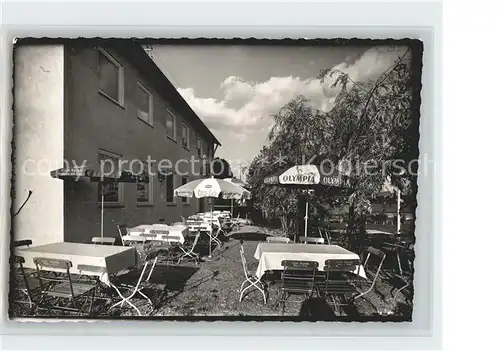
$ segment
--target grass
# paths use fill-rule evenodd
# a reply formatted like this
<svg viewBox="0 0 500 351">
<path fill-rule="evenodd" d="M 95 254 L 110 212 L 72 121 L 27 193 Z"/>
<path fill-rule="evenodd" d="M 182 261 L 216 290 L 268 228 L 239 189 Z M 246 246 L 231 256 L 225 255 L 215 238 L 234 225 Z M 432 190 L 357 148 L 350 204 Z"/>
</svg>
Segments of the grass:
<svg viewBox="0 0 500 351">
<path fill-rule="evenodd" d="M 132 299 L 144 315 L 159 317 L 258 317 L 281 317 L 281 311 L 273 307 L 276 302 L 277 292 L 276 286 L 271 286 L 268 305 L 264 304 L 262 294 L 256 290 L 246 295 L 242 302 L 239 302 L 239 288 L 244 279 L 244 274 L 239 252 L 239 238 L 246 235 L 247 239 L 243 244 L 250 271 L 255 271 L 258 263 L 253 255 L 260 240 L 265 240 L 265 236 L 275 233 L 260 227 L 246 227 L 232 235 L 235 239 L 227 239 L 220 251 L 214 252 L 215 261 L 178 265 L 165 263 L 157 265 L 151 279 L 153 289 L 146 292 L 156 306 L 152 311 L 145 299 Z M 377 316 L 381 318 L 398 316 L 407 320 L 411 319 L 411 302 L 405 301 L 405 294 L 400 294 L 396 301 L 391 298 L 390 291 L 394 283 L 390 275 L 384 275 L 377 283 L 374 290 L 348 310 L 337 311 L 335 315 L 355 319 L 364 316 Z M 314 309 L 325 311 L 318 299 L 313 299 L 304 304 L 303 297 L 298 296 L 289 300 L 286 305 L 285 316 L 293 317 L 310 314 Z M 127 305 L 109 311 L 109 303 L 97 302 L 96 307 L 101 316 L 125 317 L 134 316 L 135 311 Z M 17 314 L 25 314 L 18 310 Z"/>
</svg>

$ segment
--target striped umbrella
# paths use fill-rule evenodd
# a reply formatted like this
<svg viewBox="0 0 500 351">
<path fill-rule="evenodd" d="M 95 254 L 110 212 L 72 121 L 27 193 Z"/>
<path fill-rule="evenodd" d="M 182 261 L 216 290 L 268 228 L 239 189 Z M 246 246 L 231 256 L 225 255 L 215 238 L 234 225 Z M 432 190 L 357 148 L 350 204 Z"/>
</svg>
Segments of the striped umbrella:
<svg viewBox="0 0 500 351">
<path fill-rule="evenodd" d="M 304 189 L 312 189 L 332 187 L 336 188 L 340 188 L 348 186 L 348 178 L 343 176 L 334 168 L 329 169 L 325 167 L 319 167 L 315 165 L 297 165 L 264 178 L 264 183 L 267 185 Z M 304 233 L 307 237 L 308 209 L 308 203 L 306 200 L 305 217 L 305 231 Z"/>
<path fill-rule="evenodd" d="M 50 174 L 52 178 L 77 181 L 87 179 L 91 182 L 99 183 L 102 186 L 110 184 L 125 183 L 135 183 L 140 182 L 145 183 L 149 183 L 149 177 L 145 174 L 138 175 L 126 170 L 122 170 L 120 173 L 116 172 L 112 174 L 106 174 L 101 171 L 99 166 L 93 165 L 95 166 L 79 166 L 67 168 L 61 168 L 51 171 Z M 101 237 L 103 237 L 104 215 L 104 192 L 101 188 L 101 221 L 100 225 Z"/>
</svg>

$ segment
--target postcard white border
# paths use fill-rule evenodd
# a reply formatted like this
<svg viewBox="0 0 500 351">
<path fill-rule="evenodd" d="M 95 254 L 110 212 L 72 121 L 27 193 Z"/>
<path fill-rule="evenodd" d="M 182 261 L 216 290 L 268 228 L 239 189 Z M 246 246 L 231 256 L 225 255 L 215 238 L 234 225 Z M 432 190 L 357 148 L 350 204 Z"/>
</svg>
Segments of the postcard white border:
<svg viewBox="0 0 500 351">
<path fill-rule="evenodd" d="M 442 35 L 440 2 L 384 2 L 368 1 L 364 3 L 344 2 L 307 3 L 303 2 L 248 2 L 216 3 L 205 1 L 198 4 L 166 2 L 132 3 L 123 4 L 117 1 L 103 2 L 3 2 L 2 57 L 8 64 L 0 66 L 2 79 L 2 113 L 0 133 L 1 161 L 1 233 L 8 233 L 10 224 L 10 146 L 12 122 L 11 105 L 12 69 L 12 42 L 15 37 L 203 37 L 232 38 L 237 37 L 276 38 L 418 38 L 424 42 L 420 153 L 426 153 L 435 163 L 434 173 L 419 179 L 417 222 L 417 247 L 414 321 L 410 323 L 338 323 L 238 322 L 150 322 L 124 321 L 69 323 L 58 323 L 57 328 L 51 323 L 20 323 L 7 320 L 5 311 L 8 285 L 5 280 L 8 266 L 8 235 L 2 235 L 3 241 L 1 263 L 4 286 L 2 319 L 3 349 L 70 349 L 83 346 L 90 349 L 143 349 L 146 344 L 173 349 L 263 349 L 436 349 L 441 345 L 441 230 L 441 176 L 441 59 Z M 138 17 L 138 13 L 148 15 Z"/>
</svg>

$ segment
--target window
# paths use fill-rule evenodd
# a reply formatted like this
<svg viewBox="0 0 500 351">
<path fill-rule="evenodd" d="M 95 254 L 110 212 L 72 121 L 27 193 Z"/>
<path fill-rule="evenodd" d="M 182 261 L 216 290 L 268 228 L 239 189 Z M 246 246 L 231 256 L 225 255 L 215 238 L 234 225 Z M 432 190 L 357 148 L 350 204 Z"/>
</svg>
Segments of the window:
<svg viewBox="0 0 500 351">
<path fill-rule="evenodd" d="M 140 205 L 153 205 L 153 200 L 152 196 L 153 192 L 153 183 L 150 171 L 147 163 L 143 161 L 141 169 L 133 169 L 134 173 L 138 173 L 142 170 L 142 173 L 148 177 L 149 181 L 148 183 L 140 182 L 137 183 L 137 203 Z"/>
<path fill-rule="evenodd" d="M 124 98 L 123 96 L 124 88 L 123 67 L 120 62 L 107 52 L 102 49 L 98 49 L 98 60 L 99 90 L 100 92 L 113 101 L 122 106 Z"/>
<path fill-rule="evenodd" d="M 166 196 L 166 203 L 169 204 L 174 204 L 174 187 L 175 189 L 174 180 L 174 175 L 172 172 L 168 172 L 165 176 Z"/>
<path fill-rule="evenodd" d="M 186 205 L 189 205 L 190 203 L 190 198 L 186 197 L 182 197 L 181 200 L 182 198 L 182 203 Z M 186 177 L 182 177 L 181 180 L 181 185 L 187 184 L 188 182 L 188 178 Z"/>
<path fill-rule="evenodd" d="M 175 120 L 175 116 L 172 112 L 167 109 L 166 126 L 167 134 L 171 139 L 176 140 L 176 135 Z"/>
<path fill-rule="evenodd" d="M 136 102 L 137 106 L 137 116 L 142 120 L 151 125 L 153 124 L 153 95 L 144 85 L 139 82 L 137 82 Z"/>
<path fill-rule="evenodd" d="M 182 135 L 181 133 L 182 141 L 182 146 L 186 148 L 187 150 L 189 147 L 189 130 L 187 126 L 183 124 L 182 127 Z"/>
<path fill-rule="evenodd" d="M 196 145 L 197 150 L 197 154 L 201 159 L 202 155 L 202 140 L 199 138 L 197 138 Z"/>
<path fill-rule="evenodd" d="M 98 204 L 103 200 L 104 204 L 122 204 L 123 194 L 123 185 L 118 183 L 114 183 L 110 184 L 99 184 L 98 189 Z M 104 173 L 104 175 L 118 174 L 119 170 L 119 164 L 120 156 L 115 154 L 110 153 L 103 151 L 99 151 L 98 160 L 99 170 Z"/>
</svg>

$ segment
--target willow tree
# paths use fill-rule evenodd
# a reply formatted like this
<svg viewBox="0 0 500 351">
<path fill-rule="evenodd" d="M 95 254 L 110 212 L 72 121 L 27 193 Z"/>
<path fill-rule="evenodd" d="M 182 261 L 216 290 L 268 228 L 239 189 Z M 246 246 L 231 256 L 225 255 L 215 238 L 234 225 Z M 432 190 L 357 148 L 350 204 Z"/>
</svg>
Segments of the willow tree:
<svg viewBox="0 0 500 351">
<path fill-rule="evenodd" d="M 420 84 L 415 73 L 421 69 L 412 59 L 419 59 L 407 48 L 380 76 L 364 81 L 355 81 L 346 73 L 332 69 L 322 71 L 318 78 L 325 83 L 332 81 L 330 95 L 335 96 L 331 110 L 324 112 L 314 109 L 307 99 L 300 96 L 284 106 L 274 117 L 275 124 L 269 135 L 269 144 L 262 149 L 249 168 L 248 180 L 253 189 L 254 203 L 272 216 L 288 223 L 293 219 L 296 191 L 266 187 L 263 183 L 263 178 L 282 168 L 296 164 L 314 163 L 319 164 L 325 160 L 337 165 L 349 174 L 351 189 L 349 193 L 334 195 L 327 191 L 314 195 L 311 201 L 317 205 L 324 204 L 350 208 L 350 229 L 364 232 L 364 220 L 370 209 L 370 201 L 383 187 L 388 180 L 404 192 L 406 201 L 414 210 L 416 202 L 418 155 L 418 135 L 419 117 L 418 110 L 412 107 L 419 102 Z"/>
</svg>

